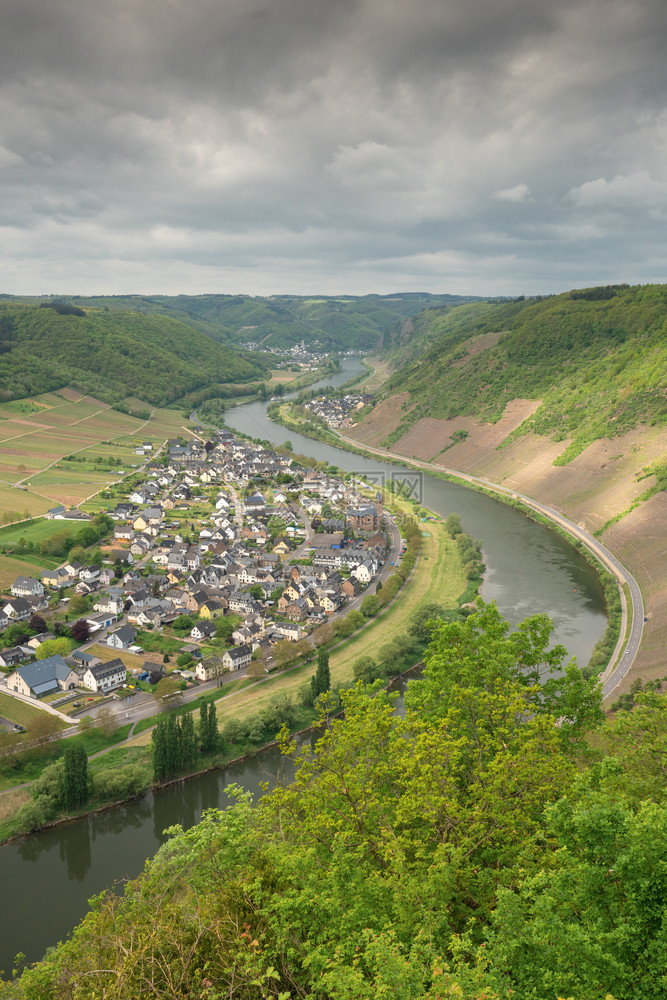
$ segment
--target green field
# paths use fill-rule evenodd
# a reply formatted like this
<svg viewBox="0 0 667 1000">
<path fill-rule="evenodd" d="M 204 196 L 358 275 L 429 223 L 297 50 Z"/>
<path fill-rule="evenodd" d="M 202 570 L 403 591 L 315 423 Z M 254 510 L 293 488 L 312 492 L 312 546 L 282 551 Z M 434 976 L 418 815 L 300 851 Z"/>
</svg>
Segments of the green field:
<svg viewBox="0 0 667 1000">
<path fill-rule="evenodd" d="M 0 554 L 0 590 L 7 591 L 18 575 L 29 576 L 40 579 L 44 568 L 54 568 L 60 563 L 52 560 L 42 560 L 41 557 L 30 554 L 29 558 L 14 558 Z"/>
<path fill-rule="evenodd" d="M 49 520 L 41 518 L 28 522 L 21 522 L 0 529 L 0 546 L 16 544 L 23 538 L 27 541 L 38 543 L 70 527 L 71 523 L 60 520 Z"/>
<path fill-rule="evenodd" d="M 36 718 L 44 714 L 41 709 L 4 693 L 0 693 L 0 716 L 26 727 Z"/>
</svg>

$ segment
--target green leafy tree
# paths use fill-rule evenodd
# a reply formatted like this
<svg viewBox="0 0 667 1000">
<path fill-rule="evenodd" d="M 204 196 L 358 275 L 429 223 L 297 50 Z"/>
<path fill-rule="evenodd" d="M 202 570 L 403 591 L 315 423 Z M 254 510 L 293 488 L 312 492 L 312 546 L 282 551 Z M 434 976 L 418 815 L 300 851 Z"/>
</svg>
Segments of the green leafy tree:
<svg viewBox="0 0 667 1000">
<path fill-rule="evenodd" d="M 48 640 L 40 644 L 35 653 L 37 660 L 45 659 L 53 655 L 58 654 L 65 657 L 69 654 L 72 644 L 70 640 L 64 636 L 57 638 Z"/>
<path fill-rule="evenodd" d="M 63 808 L 68 811 L 81 808 L 87 803 L 89 791 L 88 786 L 88 761 L 86 752 L 82 744 L 69 740 L 64 743 L 63 760 L 64 764 L 61 791 L 61 800 Z"/>
<path fill-rule="evenodd" d="M 320 648 L 318 652 L 317 665 L 316 672 L 311 679 L 311 687 L 313 700 L 330 690 L 331 685 L 329 661 L 329 654 L 327 650 Z"/>
</svg>

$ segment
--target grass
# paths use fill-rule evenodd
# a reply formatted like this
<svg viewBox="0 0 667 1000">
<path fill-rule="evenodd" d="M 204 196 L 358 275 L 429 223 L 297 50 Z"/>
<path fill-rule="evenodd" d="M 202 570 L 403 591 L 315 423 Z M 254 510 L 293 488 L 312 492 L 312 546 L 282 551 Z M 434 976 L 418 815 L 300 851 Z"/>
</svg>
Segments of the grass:
<svg viewBox="0 0 667 1000">
<path fill-rule="evenodd" d="M 174 654 L 179 653 L 185 640 L 180 641 L 163 634 L 149 631 L 139 631 L 137 634 L 137 643 L 147 652 L 156 652 L 162 654 Z"/>
<path fill-rule="evenodd" d="M 27 727 L 35 718 L 40 717 L 44 714 L 41 709 L 4 693 L 0 693 L 0 715 L 14 722 Z"/>
<path fill-rule="evenodd" d="M 61 520 L 48 520 L 44 518 L 40 518 L 0 528 L 0 546 L 16 544 L 23 538 L 28 542 L 39 542 L 63 531 L 68 526 Z"/>
<path fill-rule="evenodd" d="M 119 657 L 129 671 L 137 669 L 143 670 L 144 662 L 142 658 L 125 650 L 118 650 L 103 644 L 97 644 L 90 648 L 89 652 L 98 657 L 105 662 Z"/>
<path fill-rule="evenodd" d="M 46 563 L 39 558 L 39 562 L 35 562 L 35 557 L 33 553 L 29 558 L 16 558 L 0 555 L 0 588 L 4 591 L 8 590 L 18 575 L 31 576 L 40 580 L 45 565 L 48 568 L 53 568 L 50 562 Z"/>
</svg>

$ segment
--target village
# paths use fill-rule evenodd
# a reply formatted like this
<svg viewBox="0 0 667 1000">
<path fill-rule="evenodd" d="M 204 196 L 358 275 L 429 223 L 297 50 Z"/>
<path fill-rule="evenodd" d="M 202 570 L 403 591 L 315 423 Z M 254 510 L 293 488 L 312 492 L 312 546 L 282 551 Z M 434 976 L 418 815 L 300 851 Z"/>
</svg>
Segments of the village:
<svg viewBox="0 0 667 1000">
<path fill-rule="evenodd" d="M 280 453 L 222 430 L 210 442 L 170 440 L 156 448 L 150 440 L 137 447 L 148 459 L 142 474 L 104 494 L 96 516 L 56 506 L 45 517 L 68 524 L 94 524 L 107 533 L 95 550 L 102 558 L 91 564 L 74 558 L 36 578 L 20 575 L 0 603 L 2 691 L 75 721 L 101 704 L 164 690 L 166 697 L 191 686 L 215 685 L 245 673 L 258 677 L 281 667 L 313 648 L 308 638 L 326 622 L 357 608 L 401 560 L 401 533 L 383 507 L 383 498 L 358 480 L 299 465 L 285 448 Z M 159 700 L 143 698 L 147 712 L 159 711 Z"/>
<path fill-rule="evenodd" d="M 331 428 L 335 429 L 353 426 L 353 415 L 359 411 L 369 402 L 372 397 L 365 393 L 348 393 L 340 397 L 325 395 L 319 396 L 304 404 L 304 408 L 321 419 Z"/>
</svg>

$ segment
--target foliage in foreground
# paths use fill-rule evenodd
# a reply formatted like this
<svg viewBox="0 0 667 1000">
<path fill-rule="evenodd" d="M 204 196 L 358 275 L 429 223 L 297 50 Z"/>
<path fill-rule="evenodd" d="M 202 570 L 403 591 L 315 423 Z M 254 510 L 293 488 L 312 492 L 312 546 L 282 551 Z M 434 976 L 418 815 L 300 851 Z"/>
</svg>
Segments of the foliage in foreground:
<svg viewBox="0 0 667 1000">
<path fill-rule="evenodd" d="M 404 719 L 395 714 L 391 696 L 359 687 L 343 694 L 346 719 L 329 720 L 315 746 L 299 749 L 283 734 L 283 749 L 296 760 L 295 782 L 268 795 L 255 807 L 240 792 L 230 809 L 208 811 L 199 825 L 184 833 L 179 827 L 121 899 L 103 893 L 72 937 L 0 994 L 30 1000 L 149 997 L 190 998 L 445 998 L 544 1000 L 560 997 L 602 1000 L 608 995 L 649 1000 L 664 996 L 667 982 L 664 906 L 667 890 L 667 806 L 666 799 L 667 699 L 645 693 L 634 711 L 601 723 L 598 688 L 571 664 L 563 671 L 563 650 L 549 650 L 551 627 L 545 616 L 533 616 L 512 633 L 491 605 L 465 621 L 435 624 L 424 680 L 410 682 Z M 535 677 L 553 668 L 558 671 L 540 687 Z M 595 740 L 585 742 L 583 731 L 597 725 Z"/>
</svg>

